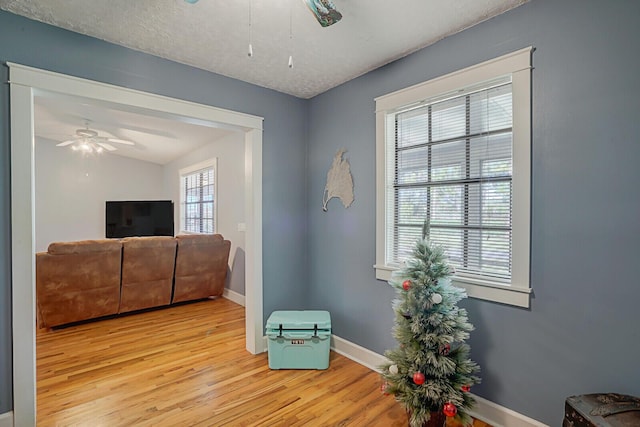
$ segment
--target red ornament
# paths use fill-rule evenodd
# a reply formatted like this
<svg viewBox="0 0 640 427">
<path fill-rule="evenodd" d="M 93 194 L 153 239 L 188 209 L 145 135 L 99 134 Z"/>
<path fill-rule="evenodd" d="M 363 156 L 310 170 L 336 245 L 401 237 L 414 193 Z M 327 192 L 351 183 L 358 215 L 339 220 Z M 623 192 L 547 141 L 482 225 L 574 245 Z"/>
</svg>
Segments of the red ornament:
<svg viewBox="0 0 640 427">
<path fill-rule="evenodd" d="M 461 390 L 464 392 L 469 392 L 471 387 L 468 385 L 463 385 L 462 387 L 461 385 Z"/>
<path fill-rule="evenodd" d="M 441 355 L 447 356 L 448 355 L 449 355 L 451 347 L 449 343 L 447 343 L 442 346 L 441 345 L 440 351 Z"/>
<path fill-rule="evenodd" d="M 420 372 L 416 372 L 415 374 L 414 372 L 413 379 L 414 383 L 418 385 L 422 385 L 425 381 L 425 375 Z"/>
<path fill-rule="evenodd" d="M 411 285 L 411 281 L 409 280 L 405 280 L 402 284 L 403 289 L 406 291 L 408 291 L 410 289 Z"/>
<path fill-rule="evenodd" d="M 456 415 L 457 411 L 457 407 L 453 404 L 450 402 L 448 402 L 444 404 L 443 409 L 443 413 L 448 417 L 452 417 Z"/>
<path fill-rule="evenodd" d="M 383 382 L 380 386 L 380 391 L 385 395 L 389 395 L 388 388 L 389 388 L 389 384 L 387 382 Z"/>
</svg>

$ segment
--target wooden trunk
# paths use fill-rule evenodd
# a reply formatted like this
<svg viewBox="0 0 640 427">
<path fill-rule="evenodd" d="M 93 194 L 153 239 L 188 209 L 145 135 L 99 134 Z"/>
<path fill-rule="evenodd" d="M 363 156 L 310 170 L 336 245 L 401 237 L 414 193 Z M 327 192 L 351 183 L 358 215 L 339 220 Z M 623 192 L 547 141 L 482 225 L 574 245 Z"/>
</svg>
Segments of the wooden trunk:
<svg viewBox="0 0 640 427">
<path fill-rule="evenodd" d="M 640 399 L 636 397 L 611 393 L 606 394 L 591 394 L 576 396 L 572 396 L 566 399 L 565 408 L 565 417 L 563 421 L 563 427 L 629 427 L 640 426 Z"/>
</svg>

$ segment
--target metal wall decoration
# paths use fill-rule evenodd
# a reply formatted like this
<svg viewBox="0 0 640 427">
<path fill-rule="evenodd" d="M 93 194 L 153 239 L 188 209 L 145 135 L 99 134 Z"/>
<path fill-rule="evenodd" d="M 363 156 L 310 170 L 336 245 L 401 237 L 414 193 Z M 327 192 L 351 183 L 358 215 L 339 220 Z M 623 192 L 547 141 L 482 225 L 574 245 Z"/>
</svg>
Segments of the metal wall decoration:
<svg viewBox="0 0 640 427">
<path fill-rule="evenodd" d="M 327 174 L 327 180 L 323 195 L 323 211 L 327 211 L 328 201 L 335 197 L 339 198 L 346 209 L 354 202 L 353 181 L 348 160 L 342 158 L 346 150 L 340 148 L 334 157 L 331 168 Z"/>
</svg>

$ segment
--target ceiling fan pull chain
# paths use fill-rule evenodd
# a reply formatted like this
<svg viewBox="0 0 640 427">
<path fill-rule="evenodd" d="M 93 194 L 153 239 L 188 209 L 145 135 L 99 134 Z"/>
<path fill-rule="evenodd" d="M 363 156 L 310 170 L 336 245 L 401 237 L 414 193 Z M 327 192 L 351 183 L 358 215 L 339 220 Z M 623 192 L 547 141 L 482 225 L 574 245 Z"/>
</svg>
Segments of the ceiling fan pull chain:
<svg viewBox="0 0 640 427">
<path fill-rule="evenodd" d="M 248 0 L 249 2 L 249 39 L 248 56 L 251 57 L 253 56 L 252 39 L 252 0 Z"/>
<path fill-rule="evenodd" d="M 290 22 L 289 41 L 289 45 L 290 53 L 288 62 L 288 66 L 290 69 L 293 68 L 293 51 L 292 30 L 293 21 L 292 17 L 293 11 L 292 1 L 290 1 Z"/>
</svg>

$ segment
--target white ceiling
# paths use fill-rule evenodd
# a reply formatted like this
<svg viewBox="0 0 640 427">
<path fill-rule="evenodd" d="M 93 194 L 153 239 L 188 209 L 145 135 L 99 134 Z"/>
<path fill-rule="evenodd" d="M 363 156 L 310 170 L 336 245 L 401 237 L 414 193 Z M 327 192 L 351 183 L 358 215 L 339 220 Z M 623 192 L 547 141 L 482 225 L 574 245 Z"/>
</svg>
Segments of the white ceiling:
<svg viewBox="0 0 640 427">
<path fill-rule="evenodd" d="M 132 146 L 112 143 L 117 150 L 113 152 L 106 152 L 102 155 L 117 155 L 163 165 L 183 156 L 205 145 L 229 135 L 234 131 L 217 127 L 215 123 L 205 123 L 195 124 L 187 118 L 173 117 L 161 117 L 145 111 L 124 111 L 121 106 L 99 105 L 80 98 L 41 93 L 34 100 L 34 131 L 39 144 L 56 144 L 73 138 L 77 129 L 85 128 L 85 122 L 89 121 L 89 128 L 97 132 L 99 136 L 128 140 L 136 144 Z M 71 155 L 79 156 L 83 153 L 73 152 L 69 146 L 58 148 L 66 151 Z"/>
<path fill-rule="evenodd" d="M 302 0 L 199 0 L 195 5 L 179 0 L 0 0 L 0 9 L 161 57 L 303 98 L 310 98 L 448 36 L 520 5 L 529 0 L 332 0 L 343 17 L 341 21 L 329 27 L 322 28 Z M 36 99 L 36 134 L 42 141 L 59 142 L 73 137 L 76 129 L 84 127 L 85 120 L 91 120 L 91 127 L 102 136 L 133 140 L 137 145 L 130 147 L 118 144 L 115 154 L 161 164 L 165 164 L 207 143 L 223 137 L 230 131 L 149 116 L 143 112 L 122 111 L 110 106 L 96 106 L 80 100 L 44 96 Z M 251 32 L 253 56 L 248 57 L 250 4 L 252 18 Z M 289 54 L 293 56 L 293 68 L 288 67 Z"/>
</svg>

